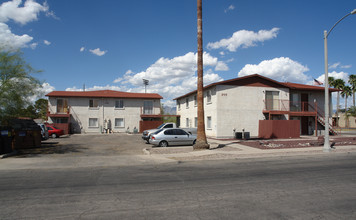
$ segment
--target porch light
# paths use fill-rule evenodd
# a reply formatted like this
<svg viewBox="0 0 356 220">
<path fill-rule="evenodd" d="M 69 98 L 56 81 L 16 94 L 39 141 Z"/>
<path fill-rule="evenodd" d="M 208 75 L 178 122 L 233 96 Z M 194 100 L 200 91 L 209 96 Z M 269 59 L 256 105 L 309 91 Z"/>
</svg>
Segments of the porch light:
<svg viewBox="0 0 356 220">
<path fill-rule="evenodd" d="M 326 152 L 330 152 L 331 148 L 330 146 L 329 135 L 329 94 L 328 69 L 328 62 L 327 43 L 327 38 L 331 32 L 335 27 L 337 24 L 350 15 L 356 14 L 356 9 L 354 9 L 354 10 L 347 14 L 334 24 L 334 26 L 328 31 L 324 30 L 324 53 L 325 67 L 324 65 L 325 73 L 325 115 L 324 122 L 325 126 L 324 143 L 323 151 Z"/>
</svg>

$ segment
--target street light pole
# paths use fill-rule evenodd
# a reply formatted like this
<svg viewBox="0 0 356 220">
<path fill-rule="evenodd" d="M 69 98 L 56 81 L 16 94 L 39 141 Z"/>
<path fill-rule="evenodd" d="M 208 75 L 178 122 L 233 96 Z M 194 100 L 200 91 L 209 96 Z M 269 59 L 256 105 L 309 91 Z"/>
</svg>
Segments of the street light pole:
<svg viewBox="0 0 356 220">
<path fill-rule="evenodd" d="M 324 82 L 325 86 L 325 117 L 324 121 L 325 125 L 324 144 L 323 151 L 326 152 L 330 152 L 331 148 L 330 146 L 329 135 L 329 108 L 330 110 L 329 101 L 329 91 L 328 72 L 328 57 L 327 42 L 327 38 L 336 25 L 344 19 L 350 15 L 356 14 L 356 9 L 355 9 L 350 13 L 349 13 L 343 17 L 337 22 L 334 25 L 330 30 L 328 33 L 325 29 L 324 32 L 324 59 L 325 67 L 324 65 L 325 71 L 325 78 Z"/>
</svg>

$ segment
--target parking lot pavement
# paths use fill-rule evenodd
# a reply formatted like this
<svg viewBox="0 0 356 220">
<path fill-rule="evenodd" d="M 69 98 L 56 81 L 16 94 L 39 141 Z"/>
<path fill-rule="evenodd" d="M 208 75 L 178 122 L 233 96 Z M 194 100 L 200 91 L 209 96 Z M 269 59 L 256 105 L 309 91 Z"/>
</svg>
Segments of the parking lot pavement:
<svg viewBox="0 0 356 220">
<path fill-rule="evenodd" d="M 41 147 L 37 148 L 19 150 L 17 157 L 59 157 L 82 156 L 94 156 L 137 155 L 143 155 L 142 149 L 148 145 L 141 139 L 141 134 L 135 134 L 117 133 L 115 134 L 77 134 L 53 139 L 51 138 L 42 142 Z"/>
<path fill-rule="evenodd" d="M 18 151 L 16 155 L 10 157 L 0 161 L 0 170 L 13 169 L 37 169 L 60 168 L 67 168 L 104 166 L 125 166 L 155 164 L 168 163 L 166 162 L 180 163 L 181 161 L 204 160 L 239 159 L 274 157 L 299 156 L 313 156 L 318 155 L 331 156 L 336 153 L 349 153 L 356 154 L 356 145 L 342 146 L 337 146 L 336 149 L 329 153 L 323 153 L 323 146 L 299 148 L 277 149 L 260 149 L 243 145 L 235 140 L 224 140 L 208 139 L 211 148 L 207 150 L 194 151 L 192 146 L 167 147 L 165 148 L 153 147 L 142 140 L 140 134 L 131 134 L 121 133 L 119 134 L 85 134 L 65 136 L 60 138 L 52 139 L 42 142 L 42 146 L 38 148 L 27 149 Z M 314 137 L 306 137 L 313 139 Z M 306 139 L 302 137 L 300 140 Z"/>
</svg>

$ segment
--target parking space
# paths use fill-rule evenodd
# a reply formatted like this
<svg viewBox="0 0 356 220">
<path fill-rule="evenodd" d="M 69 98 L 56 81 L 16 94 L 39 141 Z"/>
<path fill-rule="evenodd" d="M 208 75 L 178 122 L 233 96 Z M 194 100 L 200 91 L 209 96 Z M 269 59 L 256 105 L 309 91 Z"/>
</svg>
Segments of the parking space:
<svg viewBox="0 0 356 220">
<path fill-rule="evenodd" d="M 19 150 L 17 157 L 25 157 L 48 156 L 86 156 L 97 155 L 102 156 L 106 155 L 110 156 L 119 155 L 143 155 L 143 148 L 150 148 L 151 146 L 141 139 L 141 134 L 131 134 L 121 133 L 119 134 L 80 134 L 67 136 L 63 136 L 59 138 L 51 138 L 45 141 L 42 141 L 41 147 L 28 149 Z"/>
</svg>

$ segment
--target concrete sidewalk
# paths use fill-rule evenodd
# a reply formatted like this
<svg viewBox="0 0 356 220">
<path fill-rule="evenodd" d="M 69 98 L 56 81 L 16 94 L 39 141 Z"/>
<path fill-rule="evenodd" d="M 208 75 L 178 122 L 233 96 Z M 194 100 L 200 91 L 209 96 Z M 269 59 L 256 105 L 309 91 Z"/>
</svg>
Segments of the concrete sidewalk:
<svg viewBox="0 0 356 220">
<path fill-rule="evenodd" d="M 212 160 L 225 159 L 252 158 L 277 157 L 293 156 L 314 155 L 326 155 L 344 153 L 356 153 L 356 145 L 342 146 L 337 146 L 329 152 L 323 152 L 323 146 L 309 147 L 294 148 L 274 149 L 260 149 L 243 145 L 239 143 L 234 140 L 224 140 L 208 139 L 208 143 L 210 144 L 210 149 L 194 151 L 192 146 L 186 147 L 178 147 L 156 148 L 147 148 L 143 149 L 144 153 L 154 158 L 162 158 L 176 160 L 180 161 L 199 160 L 204 160 L 208 159 Z M 314 140 L 317 138 L 311 137 L 310 140 Z"/>
</svg>

